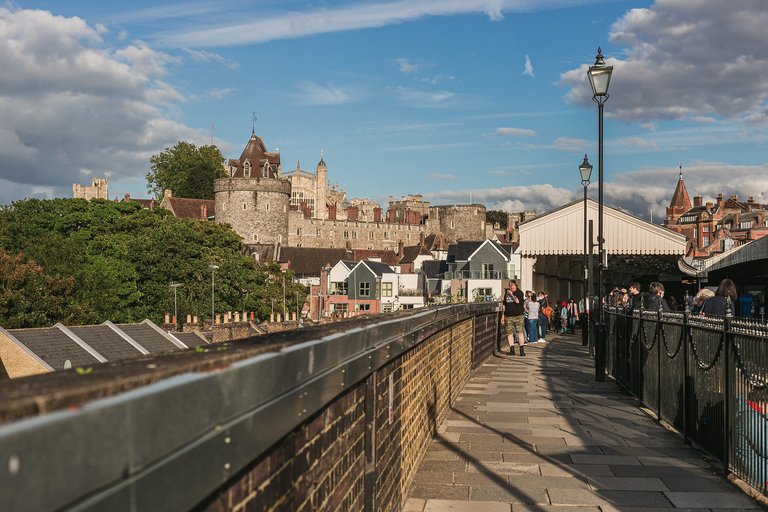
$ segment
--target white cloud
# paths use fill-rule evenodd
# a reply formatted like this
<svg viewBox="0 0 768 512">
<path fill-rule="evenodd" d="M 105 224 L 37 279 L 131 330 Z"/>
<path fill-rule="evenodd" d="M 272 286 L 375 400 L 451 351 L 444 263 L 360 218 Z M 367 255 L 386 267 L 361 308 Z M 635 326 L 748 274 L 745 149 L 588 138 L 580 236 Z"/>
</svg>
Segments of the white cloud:
<svg viewBox="0 0 768 512">
<path fill-rule="evenodd" d="M 527 75 L 531 77 L 535 77 L 532 65 L 529 57 L 526 53 L 525 58 L 525 68 L 522 74 Z"/>
<path fill-rule="evenodd" d="M 217 100 L 221 100 L 236 90 L 233 88 L 225 88 L 223 89 L 217 88 L 208 91 L 207 94 L 210 97 Z"/>
<path fill-rule="evenodd" d="M 556 8 L 565 8 L 577 5 L 601 3 L 605 0 L 447 0 L 439 2 L 432 0 L 398 0 L 373 3 L 355 3 L 337 7 L 329 7 L 325 5 L 302 12 L 288 12 L 275 15 L 265 14 L 252 21 L 253 16 L 230 16 L 235 22 L 202 29 L 182 29 L 159 34 L 158 38 L 165 44 L 182 47 L 240 46 L 285 39 L 290 39 L 319 34 L 380 27 L 414 21 L 428 16 L 446 16 L 471 13 L 485 13 L 493 21 L 502 20 L 505 12 L 534 12 Z M 140 12 L 136 16 L 143 16 L 154 21 L 160 16 L 177 17 L 175 12 L 166 11 Z"/>
<path fill-rule="evenodd" d="M 193 50 L 185 47 L 184 51 L 188 53 L 193 60 L 200 62 L 217 62 L 229 69 L 238 69 L 240 65 L 239 63 L 233 60 L 225 58 L 218 54 L 199 50 Z"/>
<path fill-rule="evenodd" d="M 455 179 L 455 176 L 446 174 L 435 173 L 431 173 L 426 176 L 428 181 L 451 181 Z"/>
<path fill-rule="evenodd" d="M 647 123 L 641 123 L 640 126 L 644 129 L 653 132 L 657 131 L 658 127 L 658 124 L 654 122 L 649 122 Z"/>
<path fill-rule="evenodd" d="M 762 0 L 746 0 L 738 2 L 723 2 L 719 0 L 663 0 L 649 7 L 633 9 L 612 25 L 610 36 L 611 43 L 628 47 L 622 60 L 606 53 L 606 63 L 614 66 L 609 99 L 606 108 L 606 115 L 637 122 L 689 118 L 704 115 L 730 118 L 749 114 L 764 106 L 768 96 L 768 76 L 764 71 L 768 66 L 768 33 L 763 28 L 768 22 L 768 13 Z M 592 104 L 586 72 L 589 63 L 561 75 L 560 84 L 570 87 L 566 97 L 569 102 L 586 106 Z"/>
<path fill-rule="evenodd" d="M 346 86 L 342 87 L 331 85 L 322 86 L 313 82 L 307 81 L 299 86 L 301 92 L 297 97 L 298 103 L 309 105 L 336 105 L 353 102 L 359 99 L 352 93 L 351 88 Z"/>
<path fill-rule="evenodd" d="M 535 136 L 536 134 L 535 130 L 517 128 L 507 127 L 500 127 L 494 132 L 498 135 L 519 136 Z"/>
<path fill-rule="evenodd" d="M 122 183 L 142 180 L 149 169 L 148 157 L 181 139 L 197 143 L 205 140 L 205 134 L 168 119 L 170 109 L 186 98 L 176 89 L 160 79 L 177 60 L 137 42 L 115 50 L 104 49 L 99 27 L 89 27 L 83 19 L 57 16 L 45 11 L 0 9 L 0 119 L 0 205 L 30 195 L 71 197 L 72 183 L 89 182 L 81 170 L 87 170 L 94 176 L 111 176 L 110 189 L 119 191 Z"/>
<path fill-rule="evenodd" d="M 626 147 L 635 148 L 643 150 L 659 150 L 658 145 L 653 141 L 649 141 L 644 139 L 640 137 L 627 137 L 616 140 L 616 142 L 621 145 Z"/>
<path fill-rule="evenodd" d="M 406 74 L 417 72 L 421 67 L 421 65 L 415 63 L 408 59 L 404 58 L 399 58 L 394 61 L 399 65 L 400 71 Z"/>
</svg>

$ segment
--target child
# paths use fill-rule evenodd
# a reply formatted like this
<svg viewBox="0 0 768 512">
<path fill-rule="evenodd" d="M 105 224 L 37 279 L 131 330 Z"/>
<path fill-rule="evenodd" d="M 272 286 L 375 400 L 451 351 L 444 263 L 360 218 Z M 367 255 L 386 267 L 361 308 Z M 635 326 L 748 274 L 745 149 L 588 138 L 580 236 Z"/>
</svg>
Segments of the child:
<svg viewBox="0 0 768 512">
<path fill-rule="evenodd" d="M 562 333 L 566 333 L 567 331 L 567 313 L 568 315 L 566 303 L 564 300 L 561 304 L 560 317 L 561 328 L 560 331 Z"/>
</svg>

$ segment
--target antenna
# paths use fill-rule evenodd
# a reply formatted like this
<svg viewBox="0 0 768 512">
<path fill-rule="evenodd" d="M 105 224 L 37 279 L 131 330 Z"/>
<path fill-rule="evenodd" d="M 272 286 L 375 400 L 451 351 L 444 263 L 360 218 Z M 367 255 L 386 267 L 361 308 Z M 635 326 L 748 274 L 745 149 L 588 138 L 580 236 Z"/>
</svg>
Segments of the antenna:
<svg viewBox="0 0 768 512">
<path fill-rule="evenodd" d="M 682 179 L 682 163 L 683 162 L 679 161 L 679 179 Z"/>
<path fill-rule="evenodd" d="M 252 112 L 252 135 L 255 135 L 255 123 L 257 120 L 256 112 Z"/>
<path fill-rule="evenodd" d="M 213 132 L 214 124 L 212 121 L 211 126 L 211 146 L 213 146 Z"/>
</svg>

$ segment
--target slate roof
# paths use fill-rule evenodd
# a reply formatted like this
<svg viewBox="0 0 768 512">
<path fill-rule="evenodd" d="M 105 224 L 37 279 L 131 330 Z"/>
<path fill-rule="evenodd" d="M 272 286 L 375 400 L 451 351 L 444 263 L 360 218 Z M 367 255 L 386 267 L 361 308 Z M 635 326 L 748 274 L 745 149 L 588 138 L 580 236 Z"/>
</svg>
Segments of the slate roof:
<svg viewBox="0 0 768 512">
<path fill-rule="evenodd" d="M 313 277 L 320 276 L 321 269 L 327 266 L 332 267 L 341 260 L 351 260 L 353 257 L 352 252 L 344 248 L 339 249 L 321 248 L 291 247 L 280 247 L 278 255 L 278 260 L 284 262 L 290 262 L 289 269 L 293 270 L 296 276 L 304 276 Z"/>
<path fill-rule="evenodd" d="M 129 343 L 116 332 L 106 325 L 96 325 L 92 326 L 71 327 L 68 329 L 79 338 L 97 351 L 109 361 L 130 357 L 143 354 L 142 352 Z"/>
<path fill-rule="evenodd" d="M 190 348 L 209 344 L 208 340 L 194 332 L 175 332 L 170 334 L 177 339 Z"/>
<path fill-rule="evenodd" d="M 74 341 L 62 331 L 57 328 L 42 328 L 40 329 L 30 329 L 8 330 L 7 332 L 55 370 L 63 370 L 65 361 L 70 361 L 72 368 L 92 366 L 101 362 L 81 346 Z"/>
<path fill-rule="evenodd" d="M 118 327 L 134 340 L 151 353 L 158 353 L 179 350 L 179 347 L 169 340 L 150 325 L 145 323 L 139 324 L 122 324 Z"/>
<path fill-rule="evenodd" d="M 169 202 L 171 212 L 178 218 L 187 218 L 199 220 L 208 220 L 203 218 L 202 219 L 201 206 L 207 206 L 207 217 L 214 216 L 215 210 L 215 201 L 211 200 L 168 197 L 164 200 Z"/>
<path fill-rule="evenodd" d="M 447 261 L 451 262 L 468 261 L 468 259 L 485 241 L 462 241 L 449 245 L 448 250 Z M 499 247 L 508 259 L 515 249 L 514 244 L 503 244 L 494 242 L 490 242 L 495 244 Z"/>
<path fill-rule="evenodd" d="M 669 208 L 690 208 L 692 205 L 683 180 L 681 172 L 678 183 L 674 192 Z"/>
<path fill-rule="evenodd" d="M 276 152 L 268 152 L 261 138 L 252 134 L 239 159 L 229 159 L 229 165 L 236 167 L 232 177 L 244 177 L 244 166 L 247 160 L 251 165 L 251 177 L 262 177 L 261 169 L 267 161 L 270 165 L 270 173 L 269 178 L 277 178 L 276 168 L 280 165 L 280 154 Z"/>
<path fill-rule="evenodd" d="M 377 277 L 381 277 L 384 273 L 395 273 L 390 266 L 386 264 L 372 261 L 364 261 L 363 264 L 369 268 Z"/>
</svg>

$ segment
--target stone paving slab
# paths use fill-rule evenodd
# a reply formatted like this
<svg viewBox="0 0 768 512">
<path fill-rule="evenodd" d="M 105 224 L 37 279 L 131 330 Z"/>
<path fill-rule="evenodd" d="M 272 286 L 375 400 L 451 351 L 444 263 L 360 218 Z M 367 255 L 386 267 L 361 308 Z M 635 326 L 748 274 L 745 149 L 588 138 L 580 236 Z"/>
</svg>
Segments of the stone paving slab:
<svg viewBox="0 0 768 512">
<path fill-rule="evenodd" d="M 440 426 L 411 486 L 402 512 L 630 512 L 762 510 L 759 504 L 732 483 L 718 475 L 702 453 L 685 444 L 679 435 L 662 427 L 613 382 L 595 383 L 593 363 L 579 336 L 548 336 L 548 343 L 526 347 L 526 356 L 496 355 L 478 369 Z"/>
</svg>

